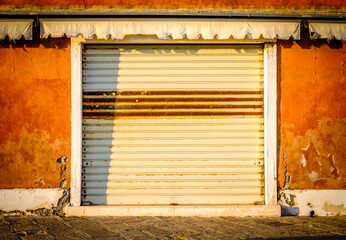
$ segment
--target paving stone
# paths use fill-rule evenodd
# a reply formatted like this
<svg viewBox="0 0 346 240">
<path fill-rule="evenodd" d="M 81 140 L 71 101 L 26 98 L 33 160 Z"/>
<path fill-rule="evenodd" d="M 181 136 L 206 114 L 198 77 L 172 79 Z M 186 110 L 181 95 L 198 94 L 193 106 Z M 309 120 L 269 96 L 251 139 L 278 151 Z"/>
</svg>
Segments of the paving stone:
<svg viewBox="0 0 346 240">
<path fill-rule="evenodd" d="M 228 234 L 223 234 L 219 231 L 211 228 L 211 227 L 208 223 L 208 219 L 210 218 L 197 217 L 199 218 L 193 217 L 183 217 L 178 219 L 179 223 L 184 226 L 188 228 L 193 229 L 198 232 L 202 233 L 202 238 L 207 239 L 225 239 L 225 237 L 230 237 L 226 235 Z"/>
<path fill-rule="evenodd" d="M 74 229 L 63 222 L 59 217 L 51 216 L 36 216 L 30 218 L 37 223 L 40 227 L 42 229 L 47 232 L 55 238 L 53 239 L 92 239 L 86 233 L 80 232 Z"/>
<path fill-rule="evenodd" d="M 11 226 L 13 226 L 16 232 L 36 232 L 41 231 L 41 229 L 37 224 L 29 218 L 25 216 L 20 217 L 18 216 L 9 216 L 5 218 L 7 222 L 11 224 Z"/>
<path fill-rule="evenodd" d="M 153 217 L 147 217 L 143 218 L 138 218 L 138 220 L 132 219 L 125 220 L 129 225 L 137 228 L 154 238 L 161 239 L 170 239 L 169 237 L 171 233 L 171 232 L 164 229 L 163 229 L 159 226 L 153 222 Z"/>
<path fill-rule="evenodd" d="M 108 237 L 113 239 L 117 238 L 121 238 L 120 234 L 117 234 L 108 230 L 104 227 L 103 227 L 99 224 L 92 221 L 87 218 L 74 217 L 71 217 L 67 218 L 62 218 L 65 223 L 73 228 L 77 229 L 82 232 L 87 234 L 88 235 L 92 238 L 101 238 L 103 239 Z"/>
<path fill-rule="evenodd" d="M 9 224 L 2 218 L 0 218 L 0 239 L 8 239 L 10 240 L 14 239 L 18 239 L 18 237 L 14 230 L 12 230 Z"/>
<path fill-rule="evenodd" d="M 207 240 L 212 239 L 247 239 L 249 240 L 268 239 L 284 240 L 282 239 L 298 240 L 302 239 L 323 240 L 346 239 L 346 216 L 326 217 L 302 217 L 254 218 L 214 217 L 70 217 L 62 218 L 54 216 L 0 216 L 0 239 L 32 239 L 36 240 L 41 239 L 98 239 L 102 240 L 113 239 L 199 239 Z"/>
<path fill-rule="evenodd" d="M 205 226 L 209 226 L 210 228 L 215 230 L 226 236 L 227 239 L 246 239 L 252 236 L 252 232 L 254 231 L 247 231 L 250 229 L 244 228 L 244 225 L 234 224 L 230 222 L 224 221 L 220 218 L 205 218 L 204 223 Z"/>
<path fill-rule="evenodd" d="M 113 231 L 118 234 L 125 239 L 149 239 L 153 238 L 153 237 L 143 232 L 138 229 L 131 226 L 127 223 L 130 218 L 129 219 L 125 218 L 105 217 L 95 217 L 94 220 L 109 231 Z"/>
<path fill-rule="evenodd" d="M 179 220 L 181 218 L 177 217 L 153 217 L 151 221 L 153 225 L 154 224 L 162 229 L 163 229 L 171 233 L 168 237 L 170 239 L 199 239 L 203 239 L 201 233 L 193 229 L 188 228 L 185 226 L 183 226 Z"/>
</svg>

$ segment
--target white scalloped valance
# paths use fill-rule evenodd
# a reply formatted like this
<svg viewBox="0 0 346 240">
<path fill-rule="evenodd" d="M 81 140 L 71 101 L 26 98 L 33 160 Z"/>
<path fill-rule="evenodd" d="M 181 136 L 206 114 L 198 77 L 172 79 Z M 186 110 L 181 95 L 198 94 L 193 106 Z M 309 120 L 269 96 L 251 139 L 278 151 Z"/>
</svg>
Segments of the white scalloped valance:
<svg viewBox="0 0 346 240">
<path fill-rule="evenodd" d="M 318 21 L 314 21 L 310 20 L 309 23 L 309 28 L 310 34 L 312 37 L 312 39 L 323 38 L 330 40 L 334 38 L 338 40 L 346 40 L 346 21 L 340 22 L 342 21 L 323 21 L 325 22 Z"/>
<path fill-rule="evenodd" d="M 17 40 L 21 38 L 22 36 L 27 40 L 31 40 L 32 38 L 32 29 L 33 19 L 0 19 L 0 40 L 4 39 L 7 35 L 8 36 L 10 40 Z"/>
<path fill-rule="evenodd" d="M 109 19 L 105 20 L 101 19 L 41 19 L 41 37 L 46 38 L 50 36 L 57 37 L 66 36 L 70 38 L 81 36 L 86 39 L 91 39 L 95 36 L 99 39 L 122 39 L 127 35 L 155 35 L 160 39 L 182 39 L 185 37 L 189 39 L 197 39 L 200 37 L 204 39 L 228 39 L 232 36 L 235 39 L 243 39 L 247 36 L 251 39 L 258 39 L 262 37 L 266 39 L 288 39 L 291 37 L 294 39 L 300 39 L 300 21 L 294 20 L 290 21 L 278 20 L 255 20 L 229 19 L 225 20 L 203 19 L 147 19 L 130 19 Z"/>
</svg>

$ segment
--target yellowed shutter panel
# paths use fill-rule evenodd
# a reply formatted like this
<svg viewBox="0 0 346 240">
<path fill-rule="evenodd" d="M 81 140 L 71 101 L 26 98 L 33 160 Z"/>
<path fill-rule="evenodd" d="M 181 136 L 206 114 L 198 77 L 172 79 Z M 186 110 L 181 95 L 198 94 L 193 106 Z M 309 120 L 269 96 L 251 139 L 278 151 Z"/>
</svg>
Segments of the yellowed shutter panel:
<svg viewBox="0 0 346 240">
<path fill-rule="evenodd" d="M 264 204 L 264 188 L 263 79 L 263 48 L 258 45 L 220 45 L 216 46 L 176 45 L 137 45 L 85 45 L 83 52 L 83 156 L 82 199 L 83 204 L 247 204 Z"/>
</svg>

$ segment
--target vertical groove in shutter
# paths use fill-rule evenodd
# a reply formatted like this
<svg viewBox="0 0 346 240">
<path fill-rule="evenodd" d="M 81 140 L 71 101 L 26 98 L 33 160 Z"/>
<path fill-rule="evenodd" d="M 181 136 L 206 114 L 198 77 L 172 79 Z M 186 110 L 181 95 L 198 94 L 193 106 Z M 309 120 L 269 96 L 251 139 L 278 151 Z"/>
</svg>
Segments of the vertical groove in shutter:
<svg viewBox="0 0 346 240">
<path fill-rule="evenodd" d="M 86 45 L 83 51 L 83 154 L 82 203 L 105 204 L 259 204 L 264 203 L 264 181 L 263 86 L 263 50 L 259 45 L 189 46 L 175 46 L 144 45 L 140 46 Z"/>
</svg>

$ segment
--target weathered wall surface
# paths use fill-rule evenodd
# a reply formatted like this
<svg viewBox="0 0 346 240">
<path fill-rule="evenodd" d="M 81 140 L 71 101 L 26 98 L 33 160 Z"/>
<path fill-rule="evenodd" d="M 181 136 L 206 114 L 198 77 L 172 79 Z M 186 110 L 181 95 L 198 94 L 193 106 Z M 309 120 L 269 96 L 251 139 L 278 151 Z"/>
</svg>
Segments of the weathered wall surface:
<svg viewBox="0 0 346 240">
<path fill-rule="evenodd" d="M 240 6 L 263 7 L 295 7 L 332 6 L 337 7 L 346 6 L 343 0 L 331 0 L 327 1 L 323 0 L 288 0 L 284 1 L 270 0 L 202 0 L 204 1 L 196 0 L 187 0 L 183 1 L 179 0 L 55 0 L 57 1 L 41 0 L 36 1 L 28 0 L 2 0 L 1 4 L 15 5 L 20 6 L 30 5 L 41 6 L 96 6 L 120 6 L 126 8 L 130 8 L 143 7 L 148 8 L 152 7 L 165 8 L 194 7 L 199 7 L 203 8 L 208 7 L 221 7 Z"/>
<path fill-rule="evenodd" d="M 322 40 L 314 41 L 309 40 L 307 34 L 302 33 L 303 39 L 299 41 L 279 41 L 278 48 L 278 80 L 280 104 L 280 148 L 278 178 L 278 187 L 286 189 L 346 189 L 346 144 L 345 138 L 346 128 L 345 88 L 346 56 L 346 42 L 328 42 Z"/>
<path fill-rule="evenodd" d="M 0 42 L 0 106 L 1 111 L 0 118 L 0 188 L 6 189 L 15 188 L 56 188 L 63 187 L 68 188 L 70 184 L 70 155 L 71 149 L 70 130 L 70 113 L 71 109 L 70 90 L 70 39 L 62 39 L 31 41 L 13 43 Z M 65 161 L 64 155 L 68 160 L 66 165 Z"/>
</svg>

